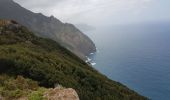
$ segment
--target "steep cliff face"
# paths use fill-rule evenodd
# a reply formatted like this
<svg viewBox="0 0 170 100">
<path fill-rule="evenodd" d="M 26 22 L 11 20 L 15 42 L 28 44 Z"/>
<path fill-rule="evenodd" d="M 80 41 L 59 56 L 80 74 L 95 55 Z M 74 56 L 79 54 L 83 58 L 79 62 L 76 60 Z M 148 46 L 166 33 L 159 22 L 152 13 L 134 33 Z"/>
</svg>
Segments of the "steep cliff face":
<svg viewBox="0 0 170 100">
<path fill-rule="evenodd" d="M 95 44 L 94 44 L 90 38 L 85 35 L 78 29 L 73 25 L 72 24 L 64 23 L 63 23 L 56 18 L 52 16 L 51 17 L 47 17 L 40 13 L 34 13 L 22 7 L 18 4 L 11 0 L 0 0 L 0 18 L 5 19 L 11 19 L 15 20 L 20 23 L 27 27 L 36 33 L 36 35 L 43 37 L 49 38 L 54 40 L 58 42 L 65 47 L 80 57 L 84 59 L 86 55 L 87 55 L 92 52 L 95 52 L 96 50 Z"/>
<path fill-rule="evenodd" d="M 148 100 L 146 98 L 129 89 L 125 86 L 117 82 L 111 80 L 94 69 L 82 60 L 66 49 L 61 46 L 56 42 L 50 39 L 41 38 L 36 36 L 26 28 L 14 21 L 6 21 L 0 28 L 0 75 L 5 74 L 15 76 L 13 77 L 20 75 L 38 82 L 40 86 L 52 88 L 59 84 L 67 88 L 71 88 L 75 89 L 78 95 L 81 100 Z M 25 82 L 21 81 L 22 82 L 13 81 L 8 84 L 0 77 L 0 93 L 3 97 L 7 97 L 12 96 L 13 99 L 13 92 L 17 94 L 14 96 L 18 96 L 18 88 L 20 89 L 19 92 L 23 90 L 24 94 L 25 89 L 29 89 L 28 85 L 24 85 Z M 42 97 L 42 91 L 37 90 L 32 94 L 31 98 L 37 97 L 37 91 L 38 93 L 38 97 Z M 73 94 L 76 92 L 68 90 L 63 90 L 60 92 L 67 92 Z M 30 83 L 32 90 L 37 85 Z M 59 94 L 47 95 L 52 98 Z M 66 95 L 68 97 L 73 98 L 76 96 L 70 95 L 72 96 Z M 1 88 L 1 86 L 7 86 L 7 88 Z M 10 86 L 14 87 L 12 92 Z M 66 97 L 63 94 L 62 97 Z M 31 100 L 36 100 L 34 99 L 28 99 Z M 25 86 L 20 88 L 23 85 Z M 44 99 L 37 99 L 42 100 Z M 4 78 L 7 79 L 9 78 Z"/>
</svg>

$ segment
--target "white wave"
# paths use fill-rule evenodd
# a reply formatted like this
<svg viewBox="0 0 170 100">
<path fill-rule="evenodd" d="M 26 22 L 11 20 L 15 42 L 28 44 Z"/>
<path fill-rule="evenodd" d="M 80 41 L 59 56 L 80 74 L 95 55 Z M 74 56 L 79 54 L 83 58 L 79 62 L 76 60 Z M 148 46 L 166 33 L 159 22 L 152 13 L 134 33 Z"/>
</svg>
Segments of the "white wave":
<svg viewBox="0 0 170 100">
<path fill-rule="evenodd" d="M 87 62 L 89 62 L 93 60 L 91 59 L 87 57 L 86 63 Z"/>
<path fill-rule="evenodd" d="M 92 66 L 96 65 L 96 63 L 91 63 Z"/>
<path fill-rule="evenodd" d="M 95 53 L 90 53 L 90 55 L 93 55 Z"/>
</svg>

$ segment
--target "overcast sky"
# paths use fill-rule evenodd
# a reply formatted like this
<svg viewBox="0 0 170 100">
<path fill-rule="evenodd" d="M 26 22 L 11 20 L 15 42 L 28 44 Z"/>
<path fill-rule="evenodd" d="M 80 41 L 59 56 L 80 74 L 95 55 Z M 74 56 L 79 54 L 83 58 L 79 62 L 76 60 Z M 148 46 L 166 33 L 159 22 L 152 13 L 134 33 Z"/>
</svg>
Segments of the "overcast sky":
<svg viewBox="0 0 170 100">
<path fill-rule="evenodd" d="M 170 12 L 169 14 L 170 6 L 170 0 L 13 0 L 20 4 L 24 7 L 34 12 L 40 12 L 47 16 L 53 15 L 59 19 L 64 22 L 70 22 L 76 24 L 83 23 L 94 26 L 102 25 L 123 24 L 133 23 L 155 21 L 166 20 L 170 20 Z"/>
</svg>

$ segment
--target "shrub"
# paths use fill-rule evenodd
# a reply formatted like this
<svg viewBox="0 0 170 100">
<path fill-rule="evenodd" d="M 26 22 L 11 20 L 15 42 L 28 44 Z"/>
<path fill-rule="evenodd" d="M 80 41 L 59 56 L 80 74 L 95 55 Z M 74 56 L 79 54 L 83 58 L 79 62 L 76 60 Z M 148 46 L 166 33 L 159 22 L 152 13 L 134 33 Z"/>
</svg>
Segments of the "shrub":
<svg viewBox="0 0 170 100">
<path fill-rule="evenodd" d="M 46 100 L 45 96 L 44 98 L 43 95 L 45 91 L 45 89 L 44 88 L 40 88 L 40 89 L 31 93 L 28 97 L 29 100 Z"/>
</svg>

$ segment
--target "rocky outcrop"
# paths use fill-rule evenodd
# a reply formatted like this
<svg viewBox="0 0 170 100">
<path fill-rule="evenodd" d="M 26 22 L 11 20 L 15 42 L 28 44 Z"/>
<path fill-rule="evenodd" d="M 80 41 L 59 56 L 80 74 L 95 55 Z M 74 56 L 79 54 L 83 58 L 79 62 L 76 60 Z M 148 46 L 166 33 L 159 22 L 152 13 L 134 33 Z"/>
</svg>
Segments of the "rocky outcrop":
<svg viewBox="0 0 170 100">
<path fill-rule="evenodd" d="M 58 42 L 65 47 L 80 57 L 84 59 L 85 57 L 86 56 L 92 52 L 95 52 L 96 50 L 95 44 L 94 44 L 90 38 L 85 35 L 78 29 L 73 25 L 72 24 L 64 23 L 63 23 L 53 16 L 49 17 L 47 17 L 45 16 L 40 13 L 34 13 L 22 7 L 16 3 L 11 0 L 0 0 L 0 18 L 5 19 L 12 19 L 18 22 L 27 27 L 36 33 L 36 35 L 43 37 L 49 38 L 54 40 Z"/>
<path fill-rule="evenodd" d="M 78 95 L 74 89 L 70 88 L 66 89 L 62 88 L 57 88 L 53 89 L 49 89 L 46 93 L 45 91 L 44 97 L 48 99 L 46 100 L 79 100 L 79 99 Z"/>
<path fill-rule="evenodd" d="M 0 94 L 0 100 L 4 100 L 4 99 Z"/>
<path fill-rule="evenodd" d="M 70 88 L 64 88 L 66 89 L 62 88 L 56 88 L 54 89 L 49 89 L 44 93 L 44 97 L 43 95 L 44 100 L 80 100 L 77 93 L 74 89 Z M 29 98 L 25 96 L 24 98 L 24 96 L 22 97 L 21 97 L 17 99 L 12 99 L 15 100 L 29 100 Z M 9 100 L 7 99 L 6 99 L 1 96 L 0 95 L 0 100 Z"/>
<path fill-rule="evenodd" d="M 7 20 L 0 20 L 0 27 L 1 27 L 11 24 L 11 21 Z"/>
<path fill-rule="evenodd" d="M 11 20 L 7 20 L 3 19 L 4 20 L 0 20 L 0 27 L 11 26 L 17 26 L 15 27 L 20 26 L 22 25 L 20 25 L 15 21 Z"/>
</svg>

